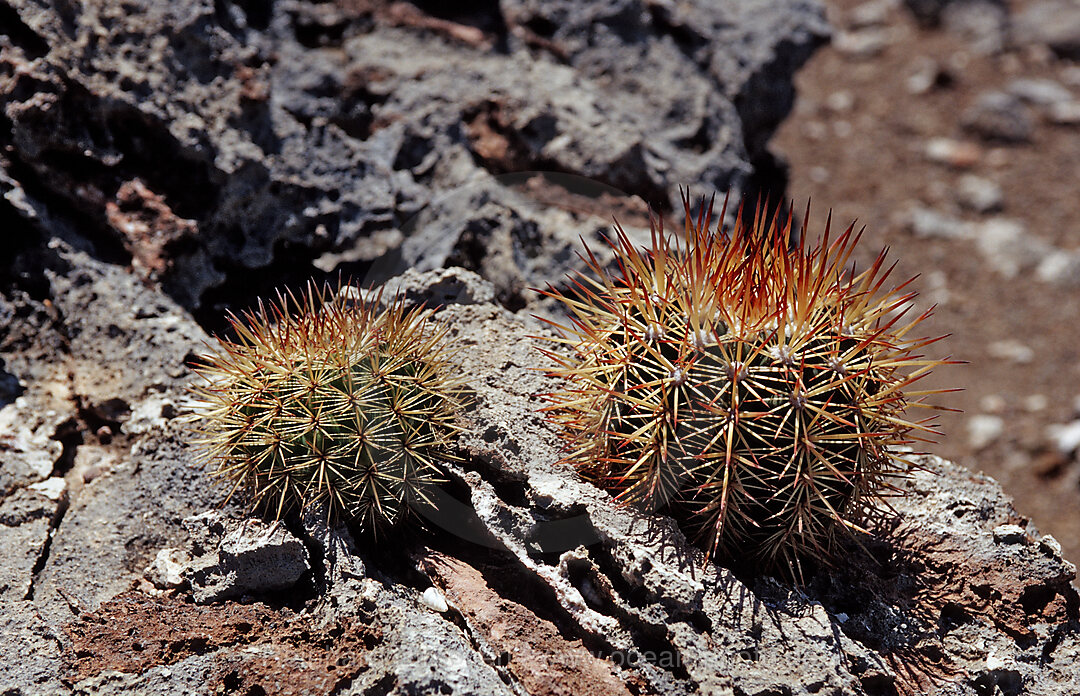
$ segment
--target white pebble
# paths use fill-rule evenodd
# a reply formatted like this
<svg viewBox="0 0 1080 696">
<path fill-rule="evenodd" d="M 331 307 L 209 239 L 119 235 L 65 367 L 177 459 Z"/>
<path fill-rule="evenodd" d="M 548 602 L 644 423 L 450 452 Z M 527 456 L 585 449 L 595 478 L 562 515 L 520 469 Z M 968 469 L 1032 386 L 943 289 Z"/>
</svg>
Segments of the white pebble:
<svg viewBox="0 0 1080 696">
<path fill-rule="evenodd" d="M 442 593 L 435 587 L 429 587 L 422 594 L 420 600 L 422 604 L 439 613 L 443 613 L 447 612 L 449 607 Z"/>
<path fill-rule="evenodd" d="M 1004 430 L 1004 420 L 998 416 L 986 414 L 976 414 L 969 418 L 967 424 L 969 443 L 974 449 L 982 449 L 988 446 L 998 439 Z"/>
<path fill-rule="evenodd" d="M 1066 456 L 1071 454 L 1080 448 L 1080 420 L 1075 420 L 1070 423 L 1062 425 L 1055 424 L 1048 426 L 1047 433 L 1054 446 L 1058 452 Z"/>
</svg>

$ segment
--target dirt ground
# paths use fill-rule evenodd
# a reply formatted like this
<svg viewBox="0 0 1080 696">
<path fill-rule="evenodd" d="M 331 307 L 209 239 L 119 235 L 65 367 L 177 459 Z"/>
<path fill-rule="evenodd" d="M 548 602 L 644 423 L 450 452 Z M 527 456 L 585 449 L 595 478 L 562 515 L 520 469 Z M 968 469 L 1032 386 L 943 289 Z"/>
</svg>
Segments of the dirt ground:
<svg viewBox="0 0 1080 696">
<path fill-rule="evenodd" d="M 1080 277 L 1046 283 L 1023 264 L 1015 277 L 1006 277 L 998 266 L 1041 241 L 1075 255 L 1080 244 L 1080 198 L 1077 194 L 1080 126 L 1055 123 L 1032 108 L 1034 127 L 1029 142 L 1005 143 L 979 137 L 963 127 L 964 113 L 985 91 L 1005 90 L 1019 78 L 1048 78 L 1080 96 L 1077 64 L 1055 57 L 1046 47 L 1019 47 L 988 53 L 978 50 L 969 37 L 943 27 L 920 27 L 904 7 L 892 2 L 878 28 L 888 37 L 878 49 L 864 51 L 849 38 L 861 35 L 855 19 L 860 0 L 827 0 L 830 21 L 841 33 L 797 75 L 798 98 L 795 110 L 772 143 L 772 151 L 790 163 L 789 195 L 800 213 L 810 198 L 812 232 L 822 229 L 830 207 L 835 223 L 865 225 L 864 261 L 884 245 L 899 262 L 895 275 L 902 279 L 918 274 L 922 307 L 937 303 L 936 314 L 928 323 L 930 333 L 951 334 L 936 346 L 938 355 L 950 355 L 969 364 L 939 370 L 929 383 L 935 387 L 963 387 L 963 391 L 937 397 L 938 403 L 963 411 L 940 416 L 942 435 L 928 450 L 994 476 L 1015 498 L 1018 510 L 1060 541 L 1068 558 L 1080 562 L 1080 464 L 1055 448 L 1048 426 L 1068 423 L 1080 416 Z M 980 231 L 953 239 L 946 232 L 922 237 L 913 231 L 908 211 L 917 206 L 976 225 L 992 218 L 1006 218 L 1023 224 L 1022 246 L 999 249 L 997 259 L 981 247 Z M 979 214 L 958 204 L 963 176 L 974 175 L 999 185 L 1003 199 L 1000 211 Z M 951 138 L 953 151 L 938 162 L 927 153 L 934 138 Z M 1012 2 L 1009 9 L 1014 17 L 1030 3 Z"/>
</svg>

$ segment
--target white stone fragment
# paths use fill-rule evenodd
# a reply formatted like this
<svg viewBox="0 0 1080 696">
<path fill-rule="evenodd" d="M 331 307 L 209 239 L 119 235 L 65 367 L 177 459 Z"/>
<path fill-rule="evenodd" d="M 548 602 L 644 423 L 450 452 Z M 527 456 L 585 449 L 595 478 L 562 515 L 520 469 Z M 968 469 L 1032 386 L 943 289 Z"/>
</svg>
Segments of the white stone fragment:
<svg viewBox="0 0 1080 696">
<path fill-rule="evenodd" d="M 1063 455 L 1068 456 L 1080 448 L 1080 420 L 1075 420 L 1067 424 L 1056 424 L 1048 426 L 1047 431 L 1049 438 L 1057 451 Z"/>
<path fill-rule="evenodd" d="M 191 559 L 189 555 L 185 550 L 176 548 L 167 548 L 159 550 L 153 562 L 144 571 L 144 577 L 157 587 L 161 589 L 170 589 L 180 587 L 185 581 L 183 574 Z"/>
<path fill-rule="evenodd" d="M 426 589 L 421 596 L 420 600 L 422 604 L 439 613 L 444 613 L 448 611 L 449 607 L 442 593 L 435 587 L 433 586 Z"/>
<path fill-rule="evenodd" d="M 1004 430 L 1004 420 L 999 416 L 987 414 L 976 414 L 969 418 L 967 424 L 969 443 L 973 449 L 983 449 L 997 440 Z"/>
<path fill-rule="evenodd" d="M 1024 529 L 1018 525 L 1012 524 L 1005 524 L 997 526 L 993 530 L 993 536 L 996 543 L 1003 544 L 1012 544 L 1023 543 L 1026 537 L 1026 533 Z"/>
</svg>

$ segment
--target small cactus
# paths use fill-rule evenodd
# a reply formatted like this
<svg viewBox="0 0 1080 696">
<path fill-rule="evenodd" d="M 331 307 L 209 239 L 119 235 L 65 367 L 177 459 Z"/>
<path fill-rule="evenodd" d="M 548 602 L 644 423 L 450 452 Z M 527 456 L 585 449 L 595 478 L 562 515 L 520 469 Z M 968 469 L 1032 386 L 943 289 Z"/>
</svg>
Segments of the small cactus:
<svg viewBox="0 0 1080 696">
<path fill-rule="evenodd" d="M 543 350 L 557 365 L 551 373 L 566 380 L 564 389 L 549 395 L 548 416 L 561 427 L 567 444 L 566 462 L 623 501 L 669 511 L 705 548 L 708 557 L 748 560 L 761 569 L 802 576 L 803 560 L 827 561 L 841 530 L 860 530 L 859 522 L 907 467 L 895 448 L 934 433 L 930 418 L 917 422 L 904 418 L 906 407 L 929 407 L 922 399 L 935 391 L 914 392 L 908 388 L 944 360 L 926 359 L 917 353 L 935 340 L 909 337 L 929 312 L 902 322 L 914 296 L 904 284 L 886 291 L 885 251 L 860 274 L 847 267 L 858 237 L 851 228 L 830 242 L 828 225 L 820 245 L 807 246 L 805 220 L 801 236 L 792 244 L 792 219 L 748 222 L 741 207 L 731 233 L 711 229 L 712 203 L 694 215 L 685 196 L 685 245 L 665 237 L 662 221 L 653 221 L 651 249 L 638 249 L 618 225 L 611 245 L 617 269 L 609 272 L 590 249 L 583 258 L 589 270 L 572 279 L 571 290 L 546 292 L 567 307 L 571 325 L 554 324 L 558 348 Z"/>
<path fill-rule="evenodd" d="M 329 515 L 357 522 L 363 530 L 374 531 L 400 521 L 413 506 L 430 504 L 429 494 L 439 477 L 438 461 L 449 459 L 454 416 L 461 403 L 460 382 L 448 375 L 448 357 L 443 347 L 443 331 L 433 328 L 427 311 L 406 308 L 399 300 L 378 311 L 378 303 L 344 302 L 340 292 L 310 286 L 306 294 L 279 296 L 277 303 L 260 304 L 257 311 L 229 317 L 236 341 L 218 339 L 219 349 L 205 356 L 195 369 L 205 380 L 193 389 L 196 400 L 195 414 L 205 459 L 216 466 L 216 474 L 231 481 L 230 497 L 239 490 L 248 494 L 252 502 L 278 518 L 290 509 L 325 503 Z"/>
</svg>

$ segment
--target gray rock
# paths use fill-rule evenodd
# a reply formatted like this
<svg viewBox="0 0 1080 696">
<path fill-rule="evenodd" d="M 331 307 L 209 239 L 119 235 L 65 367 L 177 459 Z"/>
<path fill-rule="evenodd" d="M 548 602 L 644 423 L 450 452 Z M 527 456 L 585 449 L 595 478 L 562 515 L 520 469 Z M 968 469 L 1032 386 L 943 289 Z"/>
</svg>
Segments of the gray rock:
<svg viewBox="0 0 1080 696">
<path fill-rule="evenodd" d="M 60 631 L 46 622 L 30 601 L 0 599 L 0 664 L 5 665 L 0 671 L 0 693 L 12 696 L 55 696 L 69 692 L 62 680 L 63 668 L 61 659 L 62 635 Z"/>
<path fill-rule="evenodd" d="M 1022 78 L 1012 81 L 1007 88 L 1007 92 L 1030 104 L 1042 107 L 1048 107 L 1057 104 L 1074 100 L 1072 92 L 1058 82 L 1050 79 Z"/>
<path fill-rule="evenodd" d="M 1013 524 L 1006 524 L 995 527 L 993 531 L 994 541 L 1000 544 L 1013 544 L 1022 543 L 1027 539 L 1027 534 L 1023 527 Z"/>
<path fill-rule="evenodd" d="M 958 204 L 977 213 L 987 213 L 1001 211 L 1004 202 L 1002 189 L 996 182 L 971 174 L 965 174 L 958 179 L 956 192 Z"/>
<path fill-rule="evenodd" d="M 1004 218 L 992 218 L 976 225 L 974 233 L 977 248 L 989 265 L 1006 278 L 1013 278 L 1036 269 L 1054 249 L 1049 243 L 1027 232 L 1021 223 L 1015 220 Z"/>
<path fill-rule="evenodd" d="M 1047 434 L 1056 450 L 1063 455 L 1070 456 L 1080 449 L 1080 419 L 1064 424 L 1056 424 L 1052 425 L 1047 428 Z"/>
<path fill-rule="evenodd" d="M 1028 5 L 1014 17 L 1012 31 L 1013 41 L 1018 44 L 1040 44 L 1049 46 L 1059 57 L 1073 59 L 1080 58 L 1080 6 L 1070 0 L 1041 0 Z"/>
<path fill-rule="evenodd" d="M 1030 141 L 1034 130 L 1034 123 L 1024 103 L 1016 96 L 1001 92 L 987 92 L 979 96 L 976 100 L 961 116 L 961 123 L 964 128 L 985 140 L 1009 143 L 1025 143 Z"/>
<path fill-rule="evenodd" d="M 14 693 L 54 693 L 63 668 L 54 648 L 37 644 L 72 619 L 70 611 L 85 611 L 128 587 L 162 547 L 183 548 L 200 557 L 189 572 L 198 599 L 232 593 L 260 593 L 310 574 L 315 594 L 302 613 L 311 626 L 333 626 L 348 617 L 365 616 L 376 639 L 361 652 L 365 666 L 340 693 L 524 693 L 520 675 L 550 669 L 585 645 L 608 679 L 653 693 L 861 692 L 867 680 L 897 688 L 910 684 L 886 657 L 902 650 L 924 650 L 982 680 L 1000 661 L 1038 692 L 1074 688 L 1079 649 L 1067 608 L 1075 605 L 1074 568 L 1028 524 L 1029 544 L 996 544 L 992 530 L 1019 519 L 996 484 L 934 457 L 913 458 L 914 470 L 901 485 L 912 495 L 893 501 L 902 534 L 876 528 L 875 543 L 901 561 L 885 570 L 853 546 L 845 561 L 800 589 L 769 578 L 740 577 L 706 562 L 669 517 L 620 506 L 558 462 L 561 450 L 557 430 L 537 412 L 536 395 L 556 386 L 541 373 L 533 339 L 543 328 L 477 297 L 484 283 L 461 271 L 411 275 L 400 287 L 418 294 L 444 287 L 448 276 L 471 291 L 450 294 L 434 318 L 450 327 L 461 346 L 459 370 L 474 376 L 475 406 L 464 415 L 460 463 L 447 466 L 448 487 L 439 493 L 441 515 L 429 515 L 423 523 L 435 536 L 417 531 L 407 544 L 378 549 L 357 546 L 344 528 L 328 529 L 314 511 L 302 521 L 303 542 L 282 529 L 236 522 L 231 511 L 206 513 L 218 500 L 197 491 L 205 476 L 188 481 L 187 460 L 171 424 L 136 435 L 114 469 L 74 492 L 32 600 L 15 602 L 0 647 L 27 668 L 8 678 Z M 200 693 L 250 661 L 277 656 L 265 647 L 218 646 L 212 638 L 193 656 L 128 673 L 99 668 L 74 683 L 75 693 L 156 694 Z M 445 580 L 448 567 L 421 563 L 419 579 L 403 557 L 388 563 L 388 553 L 429 553 L 428 540 L 461 549 L 461 562 L 500 587 L 501 595 L 458 593 L 445 614 L 425 608 L 422 590 Z M 537 636 L 543 624 L 550 640 L 530 653 L 508 651 L 510 636 Z M 948 605 L 969 617 L 957 624 L 937 622 Z M 235 605 L 224 599 L 204 610 L 223 617 Z M 139 411 L 136 385 L 119 380 L 120 387 Z M 114 630 L 125 636 L 137 626 L 118 614 Z M 104 269 L 83 258 L 90 286 Z M 93 333 L 92 313 L 84 313 L 82 331 Z M 121 329 L 139 337 L 138 323 L 123 322 Z M 1040 663 L 1038 656 L 1053 649 L 1054 663 Z M 508 622 L 492 626 L 483 612 Z M 69 302 L 90 302 L 76 292 Z M 964 685 L 956 693 L 979 693 Z"/>
<path fill-rule="evenodd" d="M 0 601 L 24 600 L 31 594 L 35 573 L 40 569 L 39 565 L 48 549 L 55 526 L 64 513 L 68 504 L 66 483 L 63 478 L 53 477 L 17 490 L 0 501 L 0 547 L 5 550 L 3 562 L 0 566 Z"/>
<path fill-rule="evenodd" d="M 988 414 L 976 414 L 967 418 L 968 443 L 975 450 L 981 450 L 998 440 L 1004 431 L 1005 421 L 999 416 Z"/>
<path fill-rule="evenodd" d="M 206 603 L 291 589 L 311 570 L 305 545 L 278 522 L 267 524 L 257 520 L 244 520 L 240 523 L 227 526 L 219 545 L 186 565 L 182 575 L 191 585 L 196 603 Z M 211 526 L 218 522 L 210 518 L 202 518 Z"/>
<path fill-rule="evenodd" d="M 1001 0 L 952 0 L 945 3 L 940 13 L 940 20 L 943 28 L 966 39 L 975 52 L 987 54 L 1000 52 L 1006 46 L 1009 15 L 1007 5 Z"/>
<path fill-rule="evenodd" d="M 1055 248 L 1044 256 L 1035 270 L 1036 276 L 1041 281 L 1065 288 L 1075 288 L 1080 287 L 1080 251 L 1074 250 L 1068 251 Z"/>
<path fill-rule="evenodd" d="M 495 289 L 493 285 L 476 274 L 458 267 L 451 267 L 434 272 L 422 273 L 411 269 L 389 281 L 384 288 L 387 297 L 403 296 L 407 302 L 415 304 L 424 303 L 433 308 L 437 308 L 452 304 L 481 304 L 495 302 Z"/>
<path fill-rule="evenodd" d="M 3 465 L 0 469 L 0 494 L 5 495 L 16 489 L 47 479 L 64 450 L 62 444 L 55 436 L 61 423 L 69 417 L 68 413 L 49 410 L 41 411 L 47 401 L 32 394 L 20 397 L 12 403 L 0 408 L 0 450 L 3 454 Z"/>
<path fill-rule="evenodd" d="M 901 215 L 902 222 L 908 227 L 915 236 L 922 238 L 949 239 L 970 239 L 974 235 L 971 223 L 918 204 L 911 204 Z"/>
<path fill-rule="evenodd" d="M 1059 125 L 1072 126 L 1080 125 L 1080 100 L 1074 100 L 1059 102 L 1050 105 L 1047 110 L 1047 117 L 1051 122 Z"/>
<path fill-rule="evenodd" d="M 870 27 L 877 27 L 886 24 L 890 13 L 897 4 L 894 0 L 866 0 L 852 9 L 847 15 L 848 25 L 851 29 L 860 29 Z"/>
<path fill-rule="evenodd" d="M 622 0 L 606 3 L 509 1 L 477 8 L 472 27 L 400 5 L 279 2 L 263 5 L 149 1 L 124 9 L 104 0 L 81 3 L 67 12 L 27 0 L 12 0 L 9 20 L 19 27 L 0 74 L 0 110 L 12 127 L 0 141 L 19 176 L 3 174 L 15 216 L 48 237 L 76 227 L 130 261 L 188 309 L 223 302 L 215 289 L 234 276 L 248 286 L 245 299 L 272 289 L 249 271 L 263 268 L 277 283 L 343 267 L 350 271 L 395 263 L 406 239 L 399 228 L 421 208 L 481 174 L 552 168 L 594 179 L 663 207 L 678 206 L 680 184 L 710 191 L 745 188 L 752 167 L 793 102 L 792 74 L 829 35 L 820 4 L 804 0 L 771 0 L 749 7 L 735 0 L 670 4 Z M 79 213 L 73 216 L 51 205 L 50 195 Z"/>
<path fill-rule="evenodd" d="M 183 574 L 191 560 L 190 554 L 185 549 L 167 548 L 158 552 L 153 561 L 143 572 L 144 577 L 159 589 L 173 589 L 181 587 L 186 581 Z"/>
</svg>

